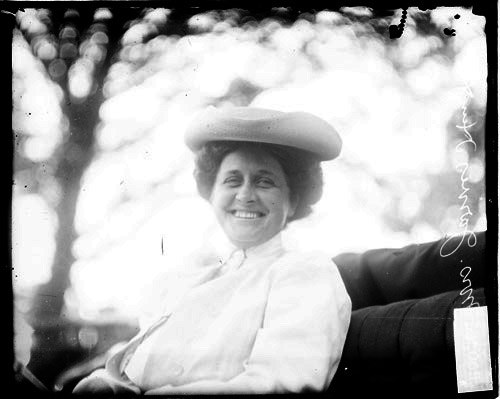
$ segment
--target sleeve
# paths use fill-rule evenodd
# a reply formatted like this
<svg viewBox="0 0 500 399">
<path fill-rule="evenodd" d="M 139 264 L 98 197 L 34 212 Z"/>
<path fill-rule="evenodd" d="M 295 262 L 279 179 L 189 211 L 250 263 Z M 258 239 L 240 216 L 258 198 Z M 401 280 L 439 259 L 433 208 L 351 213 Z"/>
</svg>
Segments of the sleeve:
<svg viewBox="0 0 500 399">
<path fill-rule="evenodd" d="M 323 258 L 318 262 L 311 262 L 310 257 L 307 263 L 299 262 L 280 266 L 277 270 L 270 289 L 267 305 L 262 326 L 259 330 L 251 353 L 244 365 L 244 372 L 227 381 L 204 380 L 177 386 L 167 385 L 147 392 L 147 394 L 273 393 L 315 391 L 321 391 L 328 387 L 338 366 L 345 341 L 351 313 L 351 302 L 336 266 L 329 258 Z"/>
<path fill-rule="evenodd" d="M 179 273 L 168 271 L 152 277 L 141 288 L 141 292 L 142 294 L 139 300 L 139 313 L 137 318 L 139 326 L 141 330 L 145 329 L 161 316 L 165 308 L 165 304 L 171 298 L 168 296 L 172 286 L 179 279 L 178 275 Z"/>
<path fill-rule="evenodd" d="M 78 394 L 113 394 L 129 393 L 141 394 L 140 388 L 126 378 L 117 377 L 117 371 L 112 369 L 119 367 L 120 361 L 114 363 L 110 370 L 109 359 L 113 358 L 125 349 L 135 338 L 132 338 L 127 344 L 121 345 L 121 349 L 108 351 L 108 361 L 105 368 L 97 369 L 89 375 L 81 380 L 74 388 L 73 393 Z M 173 278 L 164 273 L 146 282 L 142 288 L 143 295 L 139 301 L 139 311 L 137 318 L 140 330 L 136 337 L 144 333 L 151 325 L 153 321 L 157 321 L 162 310 L 162 306 L 167 290 L 167 285 Z"/>
</svg>

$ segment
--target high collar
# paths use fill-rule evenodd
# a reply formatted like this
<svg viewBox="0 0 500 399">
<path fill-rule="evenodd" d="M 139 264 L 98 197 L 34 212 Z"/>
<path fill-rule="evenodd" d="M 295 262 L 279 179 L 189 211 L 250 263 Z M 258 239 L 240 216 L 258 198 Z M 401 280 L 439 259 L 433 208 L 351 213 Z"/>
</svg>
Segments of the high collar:
<svg viewBox="0 0 500 399">
<path fill-rule="evenodd" d="M 227 241 L 225 246 L 218 252 L 219 260 L 222 264 L 227 262 L 230 257 L 234 256 L 236 252 L 241 252 L 243 256 L 246 260 L 253 260 L 258 258 L 262 258 L 275 256 L 280 254 L 283 250 L 282 240 L 281 233 L 278 233 L 269 240 L 259 245 L 245 249 L 238 248 L 233 244 Z"/>
</svg>

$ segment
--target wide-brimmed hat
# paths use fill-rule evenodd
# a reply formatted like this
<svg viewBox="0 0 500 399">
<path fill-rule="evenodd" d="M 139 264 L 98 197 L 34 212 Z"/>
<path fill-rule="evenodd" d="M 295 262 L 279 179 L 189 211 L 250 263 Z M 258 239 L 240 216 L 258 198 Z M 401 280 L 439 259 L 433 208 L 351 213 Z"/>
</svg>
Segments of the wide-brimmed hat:
<svg viewBox="0 0 500 399">
<path fill-rule="evenodd" d="M 212 106 L 199 113 L 188 126 L 185 135 L 185 142 L 190 149 L 196 153 L 205 143 L 213 141 L 244 141 L 283 145 L 297 148 L 311 152 L 321 161 L 334 159 L 341 153 L 342 141 L 336 130 L 326 121 L 312 114 L 305 112 L 284 112 L 268 109 L 248 107 L 236 107 L 219 109 Z"/>
</svg>

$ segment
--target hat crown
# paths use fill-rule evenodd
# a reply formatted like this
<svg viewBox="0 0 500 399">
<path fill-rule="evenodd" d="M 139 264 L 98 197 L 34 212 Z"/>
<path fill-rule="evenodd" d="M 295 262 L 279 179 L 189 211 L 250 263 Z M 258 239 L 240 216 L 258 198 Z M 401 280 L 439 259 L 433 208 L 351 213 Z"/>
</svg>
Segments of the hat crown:
<svg viewBox="0 0 500 399">
<path fill-rule="evenodd" d="M 285 112 L 274 110 L 261 108 L 249 107 L 238 107 L 219 109 L 213 107 L 214 112 L 218 113 L 219 117 L 223 117 L 246 120 L 253 121 L 257 121 L 271 118 L 275 118 L 281 116 L 285 114 Z"/>
</svg>

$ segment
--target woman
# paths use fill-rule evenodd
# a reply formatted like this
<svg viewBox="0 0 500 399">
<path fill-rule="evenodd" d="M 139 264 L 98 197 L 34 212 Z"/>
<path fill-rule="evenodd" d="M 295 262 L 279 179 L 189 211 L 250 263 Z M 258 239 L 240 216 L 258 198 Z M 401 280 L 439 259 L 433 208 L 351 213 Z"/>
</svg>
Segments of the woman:
<svg viewBox="0 0 500 399">
<path fill-rule="evenodd" d="M 324 121 L 308 113 L 286 113 L 263 109 L 242 107 L 220 110 L 212 107 L 197 117 L 187 130 L 186 143 L 196 154 L 195 178 L 200 195 L 209 201 L 228 240 L 228 251 L 217 263 L 194 271 L 172 274 L 153 322 L 106 362 L 106 368 L 95 372 L 77 385 L 74 392 L 90 392 L 168 394 L 266 393 L 320 391 L 328 387 L 338 366 L 350 319 L 351 303 L 337 269 L 328 255 L 317 253 L 304 253 L 284 248 L 281 241 L 281 232 L 288 223 L 306 216 L 311 212 L 311 205 L 319 200 L 322 192 L 321 160 L 334 159 L 340 152 L 341 140 L 335 130 Z"/>
</svg>

